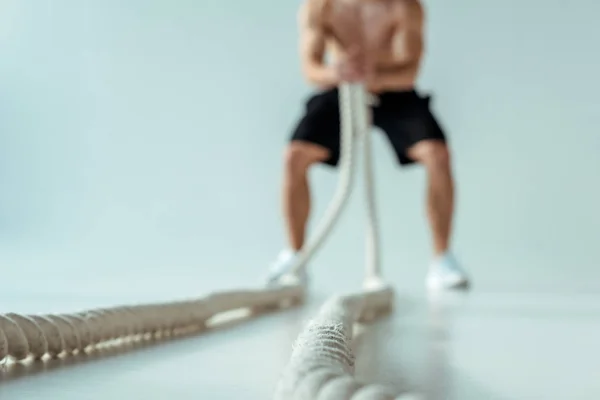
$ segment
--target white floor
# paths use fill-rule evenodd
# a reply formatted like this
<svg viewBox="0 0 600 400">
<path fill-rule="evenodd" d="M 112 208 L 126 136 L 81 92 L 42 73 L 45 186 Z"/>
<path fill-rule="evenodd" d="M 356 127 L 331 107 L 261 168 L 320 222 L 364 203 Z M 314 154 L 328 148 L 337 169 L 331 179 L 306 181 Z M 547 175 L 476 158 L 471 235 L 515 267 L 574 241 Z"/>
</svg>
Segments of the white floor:
<svg viewBox="0 0 600 400">
<path fill-rule="evenodd" d="M 358 329 L 356 343 L 358 360 L 357 373 L 361 378 L 393 384 L 400 389 L 421 391 L 427 399 L 488 400 L 580 400 L 600 399 L 600 344 L 600 295 L 529 295 L 505 293 L 479 293 L 475 291 L 467 295 L 447 295 L 434 300 L 399 294 L 395 313 L 371 326 Z M 301 308 L 236 323 L 194 338 L 140 348 L 109 352 L 72 360 L 29 366 L 9 366 L 2 375 L 0 399 L 110 400 L 117 399 L 137 400 L 190 399 L 264 400 L 269 399 L 281 369 L 285 364 L 293 341 L 303 322 L 326 296 L 315 292 L 308 304 Z"/>
</svg>

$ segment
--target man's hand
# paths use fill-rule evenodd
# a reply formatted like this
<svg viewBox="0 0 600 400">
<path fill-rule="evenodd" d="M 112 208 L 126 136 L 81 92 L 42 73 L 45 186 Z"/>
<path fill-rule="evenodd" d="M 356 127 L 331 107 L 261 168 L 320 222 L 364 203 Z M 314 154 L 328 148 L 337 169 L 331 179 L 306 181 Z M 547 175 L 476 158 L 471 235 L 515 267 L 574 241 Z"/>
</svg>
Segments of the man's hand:
<svg viewBox="0 0 600 400">
<path fill-rule="evenodd" d="M 337 61 L 336 68 L 339 80 L 343 82 L 353 83 L 362 82 L 367 78 L 367 71 L 364 53 L 360 51 L 357 47 L 352 48 Z"/>
</svg>

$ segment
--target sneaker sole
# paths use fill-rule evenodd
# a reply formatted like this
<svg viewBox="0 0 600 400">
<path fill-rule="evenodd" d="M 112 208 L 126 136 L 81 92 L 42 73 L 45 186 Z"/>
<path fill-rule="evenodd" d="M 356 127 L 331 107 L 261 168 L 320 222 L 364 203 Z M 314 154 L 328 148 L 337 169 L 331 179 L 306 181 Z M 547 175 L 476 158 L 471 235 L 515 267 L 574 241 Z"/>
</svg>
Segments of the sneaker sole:
<svg viewBox="0 0 600 400">
<path fill-rule="evenodd" d="M 444 283 L 426 281 L 426 287 L 431 290 L 465 290 L 470 289 L 471 285 L 469 279 L 462 279 L 462 280 L 448 284 Z"/>
</svg>

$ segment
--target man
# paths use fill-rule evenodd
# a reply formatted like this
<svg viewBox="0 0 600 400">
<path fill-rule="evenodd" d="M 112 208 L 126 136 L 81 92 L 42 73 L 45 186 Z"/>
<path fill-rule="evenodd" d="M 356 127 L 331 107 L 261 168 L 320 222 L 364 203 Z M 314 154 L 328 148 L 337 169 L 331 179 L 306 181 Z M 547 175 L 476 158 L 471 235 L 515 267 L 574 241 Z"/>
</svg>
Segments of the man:
<svg viewBox="0 0 600 400">
<path fill-rule="evenodd" d="M 307 172 L 312 165 L 319 163 L 336 166 L 340 155 L 339 109 L 337 87 L 343 82 L 362 82 L 379 100 L 373 108 L 373 123 L 385 132 L 401 165 L 420 164 L 426 169 L 428 178 L 427 209 L 433 240 L 433 258 L 426 281 L 430 289 L 451 288 L 467 285 L 468 278 L 451 253 L 449 247 L 454 199 L 454 192 L 449 153 L 444 133 L 429 109 L 429 98 L 420 96 L 414 89 L 423 52 L 424 10 L 419 0 L 306 0 L 298 13 L 301 32 L 301 57 L 303 72 L 308 81 L 322 89 L 307 101 L 305 114 L 298 124 L 285 153 L 285 175 L 283 187 L 283 206 L 289 238 L 289 248 L 281 252 L 271 269 L 269 278 L 272 283 L 288 273 L 298 251 L 304 245 L 306 224 L 309 216 L 310 200 Z M 325 62 L 325 55 L 331 56 L 333 63 Z"/>
</svg>

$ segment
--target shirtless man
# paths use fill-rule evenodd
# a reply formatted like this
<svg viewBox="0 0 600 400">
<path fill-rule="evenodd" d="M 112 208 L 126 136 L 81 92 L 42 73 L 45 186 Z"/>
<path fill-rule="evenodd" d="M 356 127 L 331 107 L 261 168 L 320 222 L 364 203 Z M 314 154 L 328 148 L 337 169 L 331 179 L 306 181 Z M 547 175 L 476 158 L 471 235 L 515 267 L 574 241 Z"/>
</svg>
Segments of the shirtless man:
<svg viewBox="0 0 600 400">
<path fill-rule="evenodd" d="M 469 279 L 449 250 L 454 198 L 454 192 L 449 153 L 444 133 L 429 109 L 429 98 L 420 95 L 414 90 L 423 52 L 424 10 L 419 0 L 306 0 L 298 13 L 301 32 L 301 57 L 303 73 L 309 82 L 319 87 L 319 91 L 308 100 L 305 114 L 299 122 L 285 152 L 285 175 L 283 187 L 283 206 L 289 238 L 289 248 L 282 251 L 270 270 L 269 279 L 272 283 L 288 273 L 298 251 L 304 245 L 306 224 L 309 216 L 310 200 L 307 172 L 312 165 L 319 163 L 336 166 L 340 155 L 339 107 L 337 87 L 343 82 L 362 82 L 379 100 L 373 108 L 373 124 L 385 132 L 401 165 L 420 164 L 426 169 L 428 178 L 427 208 L 433 240 L 433 258 L 425 284 L 431 289 L 453 288 L 466 285 Z M 332 62 L 325 61 L 326 52 Z"/>
</svg>

